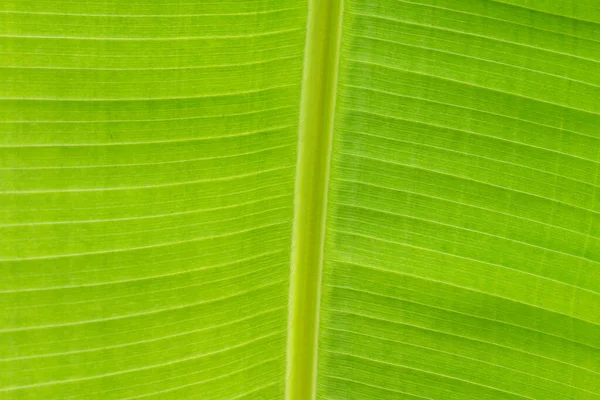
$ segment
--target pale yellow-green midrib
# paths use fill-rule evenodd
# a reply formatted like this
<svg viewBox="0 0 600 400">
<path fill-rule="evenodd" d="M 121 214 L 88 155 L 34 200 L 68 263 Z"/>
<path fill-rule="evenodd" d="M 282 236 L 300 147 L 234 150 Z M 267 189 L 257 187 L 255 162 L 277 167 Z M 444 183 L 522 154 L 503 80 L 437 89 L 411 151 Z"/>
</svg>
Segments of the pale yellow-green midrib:
<svg viewBox="0 0 600 400">
<path fill-rule="evenodd" d="M 289 325 L 286 382 L 286 400 L 314 400 L 316 385 L 318 330 L 321 275 L 322 270 L 328 185 L 340 42 L 343 0 L 309 0 L 309 8 L 299 130 L 299 138 L 295 193 L 295 209 L 291 266 Z"/>
</svg>

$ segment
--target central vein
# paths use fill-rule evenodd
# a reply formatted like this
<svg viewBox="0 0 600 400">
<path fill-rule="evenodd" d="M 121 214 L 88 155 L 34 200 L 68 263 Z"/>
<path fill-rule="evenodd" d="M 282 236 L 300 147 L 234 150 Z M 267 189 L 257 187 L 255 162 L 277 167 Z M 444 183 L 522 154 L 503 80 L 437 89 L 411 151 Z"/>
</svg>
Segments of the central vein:
<svg viewBox="0 0 600 400">
<path fill-rule="evenodd" d="M 292 247 L 286 387 L 286 400 L 310 400 L 315 398 L 316 384 L 320 291 L 322 273 L 328 186 L 331 152 L 341 30 L 343 0 L 309 0 L 309 9 L 300 113 L 298 155 L 295 190 L 295 208 Z"/>
</svg>

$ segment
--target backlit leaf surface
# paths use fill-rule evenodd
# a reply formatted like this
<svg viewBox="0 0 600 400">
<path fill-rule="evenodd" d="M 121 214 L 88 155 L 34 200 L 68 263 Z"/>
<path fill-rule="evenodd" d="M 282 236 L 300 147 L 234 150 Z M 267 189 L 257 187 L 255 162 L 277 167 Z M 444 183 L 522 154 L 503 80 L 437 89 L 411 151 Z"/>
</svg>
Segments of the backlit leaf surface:
<svg viewBox="0 0 600 400">
<path fill-rule="evenodd" d="M 595 0 L 413 0 L 234 0 L 146 0 L 126 1 L 10 0 L 0 3 L 0 399 L 287 399 L 600 400 L 600 4 Z M 293 332 L 304 335 L 303 326 L 318 340 L 316 359 L 289 356 L 315 350 L 296 346 Z M 319 314 L 298 313 L 303 278 Z M 322 30 L 315 15 L 324 15 L 342 27 Z M 316 207 L 315 219 L 298 211 L 305 203 Z M 302 268 L 306 248 L 314 265 Z M 320 184 L 311 187 L 312 170 Z"/>
</svg>

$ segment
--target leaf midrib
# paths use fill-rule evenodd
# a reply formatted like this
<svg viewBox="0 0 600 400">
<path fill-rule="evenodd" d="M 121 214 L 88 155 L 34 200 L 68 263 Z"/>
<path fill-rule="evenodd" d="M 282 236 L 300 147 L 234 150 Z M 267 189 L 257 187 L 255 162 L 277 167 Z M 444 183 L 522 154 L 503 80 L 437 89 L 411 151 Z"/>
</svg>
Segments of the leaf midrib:
<svg viewBox="0 0 600 400">
<path fill-rule="evenodd" d="M 327 202 L 335 104 L 338 75 L 343 0 L 309 0 L 309 6 L 300 110 L 297 168 L 296 172 L 290 284 L 286 384 L 286 400 L 308 400 L 315 399 L 319 321 L 319 310 Z"/>
</svg>

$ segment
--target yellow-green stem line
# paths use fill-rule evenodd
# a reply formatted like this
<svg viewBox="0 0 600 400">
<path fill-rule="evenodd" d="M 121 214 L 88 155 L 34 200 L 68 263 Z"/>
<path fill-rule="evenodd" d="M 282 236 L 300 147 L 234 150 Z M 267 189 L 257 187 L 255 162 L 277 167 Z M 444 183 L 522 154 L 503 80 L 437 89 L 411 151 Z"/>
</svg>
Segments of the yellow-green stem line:
<svg viewBox="0 0 600 400">
<path fill-rule="evenodd" d="M 295 209 L 292 245 L 286 384 L 286 400 L 311 400 L 315 398 L 316 384 L 320 294 L 327 205 L 327 199 L 339 57 L 343 0 L 309 0 L 309 8 L 300 112 L 298 152 L 295 193 Z"/>
</svg>

